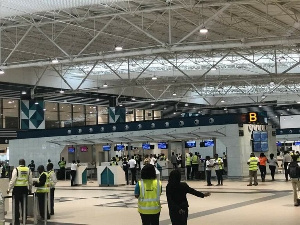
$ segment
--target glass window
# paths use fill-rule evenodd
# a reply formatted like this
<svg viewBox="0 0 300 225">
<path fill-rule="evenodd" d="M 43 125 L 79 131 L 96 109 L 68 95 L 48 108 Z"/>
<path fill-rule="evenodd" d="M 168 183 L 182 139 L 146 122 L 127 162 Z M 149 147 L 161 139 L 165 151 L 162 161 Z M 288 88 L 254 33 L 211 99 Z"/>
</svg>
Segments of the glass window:
<svg viewBox="0 0 300 225">
<path fill-rule="evenodd" d="M 137 110 L 135 110 L 136 114 L 136 121 L 143 121 L 144 119 L 144 110 L 135 109 Z"/>
<path fill-rule="evenodd" d="M 73 105 L 73 126 L 84 126 L 85 124 L 85 118 L 84 109 L 84 105 Z"/>
<path fill-rule="evenodd" d="M 133 122 L 134 120 L 134 110 L 132 109 L 126 109 L 126 122 Z"/>
<path fill-rule="evenodd" d="M 46 102 L 45 103 L 45 110 L 46 108 L 45 115 L 45 128 L 48 129 L 55 128 L 59 128 L 58 111 L 58 103 Z"/>
<path fill-rule="evenodd" d="M 98 106 L 98 124 L 107 124 L 108 122 L 108 111 L 107 107 L 103 106 L 105 107 L 101 106 Z"/>
<path fill-rule="evenodd" d="M 153 120 L 153 110 L 145 110 L 145 120 Z"/>
<path fill-rule="evenodd" d="M 154 120 L 158 119 L 162 119 L 162 115 L 161 111 L 154 111 Z"/>
<path fill-rule="evenodd" d="M 60 119 L 61 127 L 71 127 L 72 125 L 72 113 L 71 104 L 60 103 L 59 106 Z"/>
<path fill-rule="evenodd" d="M 95 106 L 86 106 L 86 125 L 96 125 L 97 123 L 97 107 Z"/>
<path fill-rule="evenodd" d="M 19 100 L 9 99 L 3 99 L 3 126 L 4 124 L 3 128 L 18 129 L 19 127 Z"/>
</svg>

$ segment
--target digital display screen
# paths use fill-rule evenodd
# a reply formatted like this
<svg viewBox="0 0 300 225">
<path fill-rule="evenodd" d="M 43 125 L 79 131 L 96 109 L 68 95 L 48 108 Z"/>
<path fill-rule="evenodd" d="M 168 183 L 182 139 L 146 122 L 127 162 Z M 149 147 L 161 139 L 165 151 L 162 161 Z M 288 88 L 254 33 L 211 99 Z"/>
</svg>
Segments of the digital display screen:
<svg viewBox="0 0 300 225">
<path fill-rule="evenodd" d="M 143 149 L 150 150 L 150 144 L 146 143 L 143 143 L 142 146 Z"/>
<path fill-rule="evenodd" d="M 253 141 L 256 142 L 261 141 L 261 132 L 259 131 L 253 131 L 252 135 L 253 133 Z"/>
<path fill-rule="evenodd" d="M 168 147 L 166 142 L 159 142 L 158 145 L 158 149 L 167 149 Z"/>
<path fill-rule="evenodd" d="M 268 142 L 261 142 L 261 151 L 264 152 L 268 151 Z"/>
<path fill-rule="evenodd" d="M 117 144 L 116 146 L 116 150 L 119 151 L 126 149 L 125 148 L 125 146 L 121 144 Z"/>
<path fill-rule="evenodd" d="M 75 147 L 68 147 L 68 152 L 71 153 L 75 153 Z"/>
<path fill-rule="evenodd" d="M 253 151 L 256 152 L 261 152 L 262 151 L 261 148 L 261 142 L 260 141 L 258 142 L 253 142 Z"/>
<path fill-rule="evenodd" d="M 103 147 L 103 151 L 110 151 L 111 150 L 111 146 L 109 145 L 104 145 Z"/>
<path fill-rule="evenodd" d="M 82 146 L 81 148 L 80 146 L 80 151 L 83 152 L 87 152 L 88 151 L 88 147 L 86 146 Z"/>
<path fill-rule="evenodd" d="M 282 143 L 278 141 L 276 142 L 276 146 L 282 146 Z"/>
<path fill-rule="evenodd" d="M 295 141 L 294 144 L 295 146 L 299 146 L 300 145 L 300 141 Z"/>
<path fill-rule="evenodd" d="M 268 133 L 264 131 L 262 132 L 261 133 L 261 141 L 263 142 L 267 142 L 268 140 Z"/>
<path fill-rule="evenodd" d="M 204 142 L 204 147 L 213 147 L 214 145 L 214 141 L 212 140 L 207 140 L 205 141 Z"/>
<path fill-rule="evenodd" d="M 186 141 L 185 144 L 185 148 L 191 148 L 196 147 L 196 141 Z"/>
</svg>

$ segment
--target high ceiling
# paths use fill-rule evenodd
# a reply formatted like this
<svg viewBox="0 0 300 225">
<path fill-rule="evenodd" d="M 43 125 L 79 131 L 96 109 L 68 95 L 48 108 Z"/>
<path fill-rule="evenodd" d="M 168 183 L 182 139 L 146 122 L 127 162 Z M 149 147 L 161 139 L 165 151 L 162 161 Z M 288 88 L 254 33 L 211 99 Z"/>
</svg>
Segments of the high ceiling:
<svg viewBox="0 0 300 225">
<path fill-rule="evenodd" d="M 37 86 L 66 89 L 64 94 L 91 93 L 102 93 L 115 95 L 118 104 L 132 105 L 131 95 L 139 98 L 134 103 L 152 103 L 161 104 L 166 101 L 198 104 L 204 107 L 229 107 L 233 105 L 262 104 L 266 102 L 276 102 L 282 104 L 300 103 L 299 93 L 300 89 L 300 58 L 299 54 L 300 34 L 300 0 L 151 0 L 117 1 L 101 0 L 63 1 L 45 0 L 41 3 L 36 0 L 1 0 L 0 4 L 1 32 L 1 68 L 6 72 L 1 81 Z M 63 95 L 57 92 L 40 92 L 36 89 L 32 96 L 49 98 Z M 122 51 L 116 51 L 114 47 L 122 47 Z M 54 65 L 52 59 L 56 59 L 60 62 Z M 202 33 L 205 27 L 208 33 Z"/>
</svg>

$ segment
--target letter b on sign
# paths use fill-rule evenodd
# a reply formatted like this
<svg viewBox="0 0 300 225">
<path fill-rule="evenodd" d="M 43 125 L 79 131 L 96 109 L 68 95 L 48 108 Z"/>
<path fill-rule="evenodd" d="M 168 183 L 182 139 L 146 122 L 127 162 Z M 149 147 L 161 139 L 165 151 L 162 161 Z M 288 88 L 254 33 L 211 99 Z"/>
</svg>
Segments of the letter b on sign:
<svg viewBox="0 0 300 225">
<path fill-rule="evenodd" d="M 257 113 L 249 113 L 249 122 L 257 122 L 258 118 L 257 117 Z"/>
</svg>

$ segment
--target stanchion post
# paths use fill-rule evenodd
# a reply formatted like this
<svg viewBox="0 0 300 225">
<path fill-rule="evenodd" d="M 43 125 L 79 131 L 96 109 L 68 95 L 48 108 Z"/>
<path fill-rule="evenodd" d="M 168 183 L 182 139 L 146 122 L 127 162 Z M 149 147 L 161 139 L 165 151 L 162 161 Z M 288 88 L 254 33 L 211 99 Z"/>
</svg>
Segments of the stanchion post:
<svg viewBox="0 0 300 225">
<path fill-rule="evenodd" d="M 15 225 L 15 197 L 16 196 L 12 195 L 12 225 Z"/>
<path fill-rule="evenodd" d="M 44 195 L 44 225 L 48 224 L 47 223 L 47 208 L 48 202 L 47 204 L 48 200 L 47 202 L 48 199 L 47 194 L 46 192 Z"/>
<path fill-rule="evenodd" d="M 26 225 L 26 219 L 27 205 L 26 196 L 24 193 L 23 198 L 23 216 L 22 217 L 23 221 L 23 225 Z"/>
<path fill-rule="evenodd" d="M 37 197 L 35 192 L 34 194 L 34 198 L 33 203 L 34 201 L 33 209 L 34 223 L 34 225 L 38 224 L 37 223 Z"/>
</svg>

